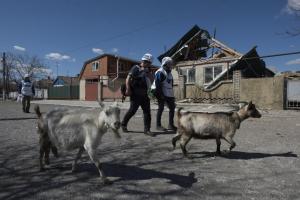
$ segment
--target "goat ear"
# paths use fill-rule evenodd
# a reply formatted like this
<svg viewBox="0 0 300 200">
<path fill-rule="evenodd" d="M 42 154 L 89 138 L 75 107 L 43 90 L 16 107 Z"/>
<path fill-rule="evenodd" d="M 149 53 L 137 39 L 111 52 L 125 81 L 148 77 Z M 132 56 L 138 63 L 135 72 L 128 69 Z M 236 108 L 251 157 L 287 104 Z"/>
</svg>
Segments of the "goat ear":
<svg viewBox="0 0 300 200">
<path fill-rule="evenodd" d="M 251 100 L 248 105 L 248 109 L 252 109 L 254 105 Z"/>
<path fill-rule="evenodd" d="M 99 101 L 98 101 L 100 108 L 104 108 L 105 106 L 103 102 Z"/>
</svg>

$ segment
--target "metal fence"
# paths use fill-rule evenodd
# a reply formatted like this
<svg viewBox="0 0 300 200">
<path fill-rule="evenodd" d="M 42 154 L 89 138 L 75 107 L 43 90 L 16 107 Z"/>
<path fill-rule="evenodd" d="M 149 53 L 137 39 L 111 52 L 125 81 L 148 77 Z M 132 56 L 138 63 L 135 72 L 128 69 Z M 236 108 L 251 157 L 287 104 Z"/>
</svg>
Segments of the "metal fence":
<svg viewBox="0 0 300 200">
<path fill-rule="evenodd" d="M 287 83 L 287 103 L 287 109 L 300 109 L 300 80 L 288 80 Z"/>
<path fill-rule="evenodd" d="M 75 86 L 66 86 L 54 87 L 50 87 L 48 90 L 48 99 L 79 99 L 79 86 L 77 85 Z"/>
<path fill-rule="evenodd" d="M 48 95 L 47 89 L 39 89 L 35 88 L 35 94 L 33 98 L 36 99 L 46 99 L 48 98 L 47 94 Z M 13 100 L 17 100 L 17 99 L 19 95 L 19 93 L 17 92 L 9 92 L 8 98 Z"/>
</svg>

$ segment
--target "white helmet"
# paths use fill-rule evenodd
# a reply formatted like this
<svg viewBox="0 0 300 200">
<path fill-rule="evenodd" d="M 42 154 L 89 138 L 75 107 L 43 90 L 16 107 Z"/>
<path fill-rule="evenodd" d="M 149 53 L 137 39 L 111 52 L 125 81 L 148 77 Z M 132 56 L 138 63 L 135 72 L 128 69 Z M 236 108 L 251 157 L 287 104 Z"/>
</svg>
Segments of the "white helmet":
<svg viewBox="0 0 300 200">
<path fill-rule="evenodd" d="M 164 57 L 162 60 L 162 64 L 160 65 L 165 66 L 169 64 L 173 64 L 173 59 L 170 57 Z"/>
<path fill-rule="evenodd" d="M 29 74 L 25 74 L 24 78 L 29 78 L 31 76 Z"/>
<path fill-rule="evenodd" d="M 147 61 L 151 63 L 152 63 L 153 59 L 153 56 L 149 53 L 148 53 L 144 54 L 144 56 L 140 59 L 143 61 Z"/>
</svg>

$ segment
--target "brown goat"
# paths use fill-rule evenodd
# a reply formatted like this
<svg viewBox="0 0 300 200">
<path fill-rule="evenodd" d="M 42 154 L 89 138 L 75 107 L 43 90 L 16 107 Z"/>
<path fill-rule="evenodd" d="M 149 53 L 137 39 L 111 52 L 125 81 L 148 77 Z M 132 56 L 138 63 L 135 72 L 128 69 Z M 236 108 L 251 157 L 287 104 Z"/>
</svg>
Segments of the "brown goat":
<svg viewBox="0 0 300 200">
<path fill-rule="evenodd" d="M 177 135 L 172 138 L 172 144 L 175 149 L 177 140 L 181 139 L 180 144 L 182 151 L 185 156 L 187 155 L 186 145 L 187 145 L 191 138 L 202 139 L 215 139 L 217 146 L 216 154 L 219 155 L 221 154 L 220 149 L 221 143 L 221 139 L 226 140 L 230 145 L 229 152 L 237 145 L 233 140 L 236 130 L 239 129 L 241 122 L 250 117 L 256 118 L 260 118 L 262 116 L 251 101 L 249 103 L 241 108 L 237 111 L 229 113 L 221 112 L 214 113 L 188 112 L 183 112 L 181 107 L 177 110 L 178 124 Z"/>
</svg>

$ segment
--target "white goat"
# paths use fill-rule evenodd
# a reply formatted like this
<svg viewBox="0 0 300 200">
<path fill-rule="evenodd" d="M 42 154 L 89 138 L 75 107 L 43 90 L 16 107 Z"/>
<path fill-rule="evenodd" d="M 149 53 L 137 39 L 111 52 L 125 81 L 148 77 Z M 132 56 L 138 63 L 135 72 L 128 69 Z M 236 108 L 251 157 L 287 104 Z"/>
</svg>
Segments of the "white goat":
<svg viewBox="0 0 300 200">
<path fill-rule="evenodd" d="M 85 110 L 59 109 L 55 109 L 48 112 L 39 119 L 39 129 L 43 129 L 41 132 L 48 135 L 51 143 L 59 149 L 72 150 L 79 149 L 76 157 L 72 165 L 72 171 L 75 171 L 77 162 L 85 149 L 94 164 L 95 164 L 104 183 L 111 183 L 105 176 L 101 167 L 101 164 L 96 155 L 96 150 L 100 142 L 103 135 L 110 129 L 114 132 L 116 137 L 120 139 L 120 135 L 118 131 L 120 127 L 120 110 L 116 103 L 113 105 L 105 108 L 103 104 L 100 104 L 101 108 L 100 110 Z"/>
</svg>

